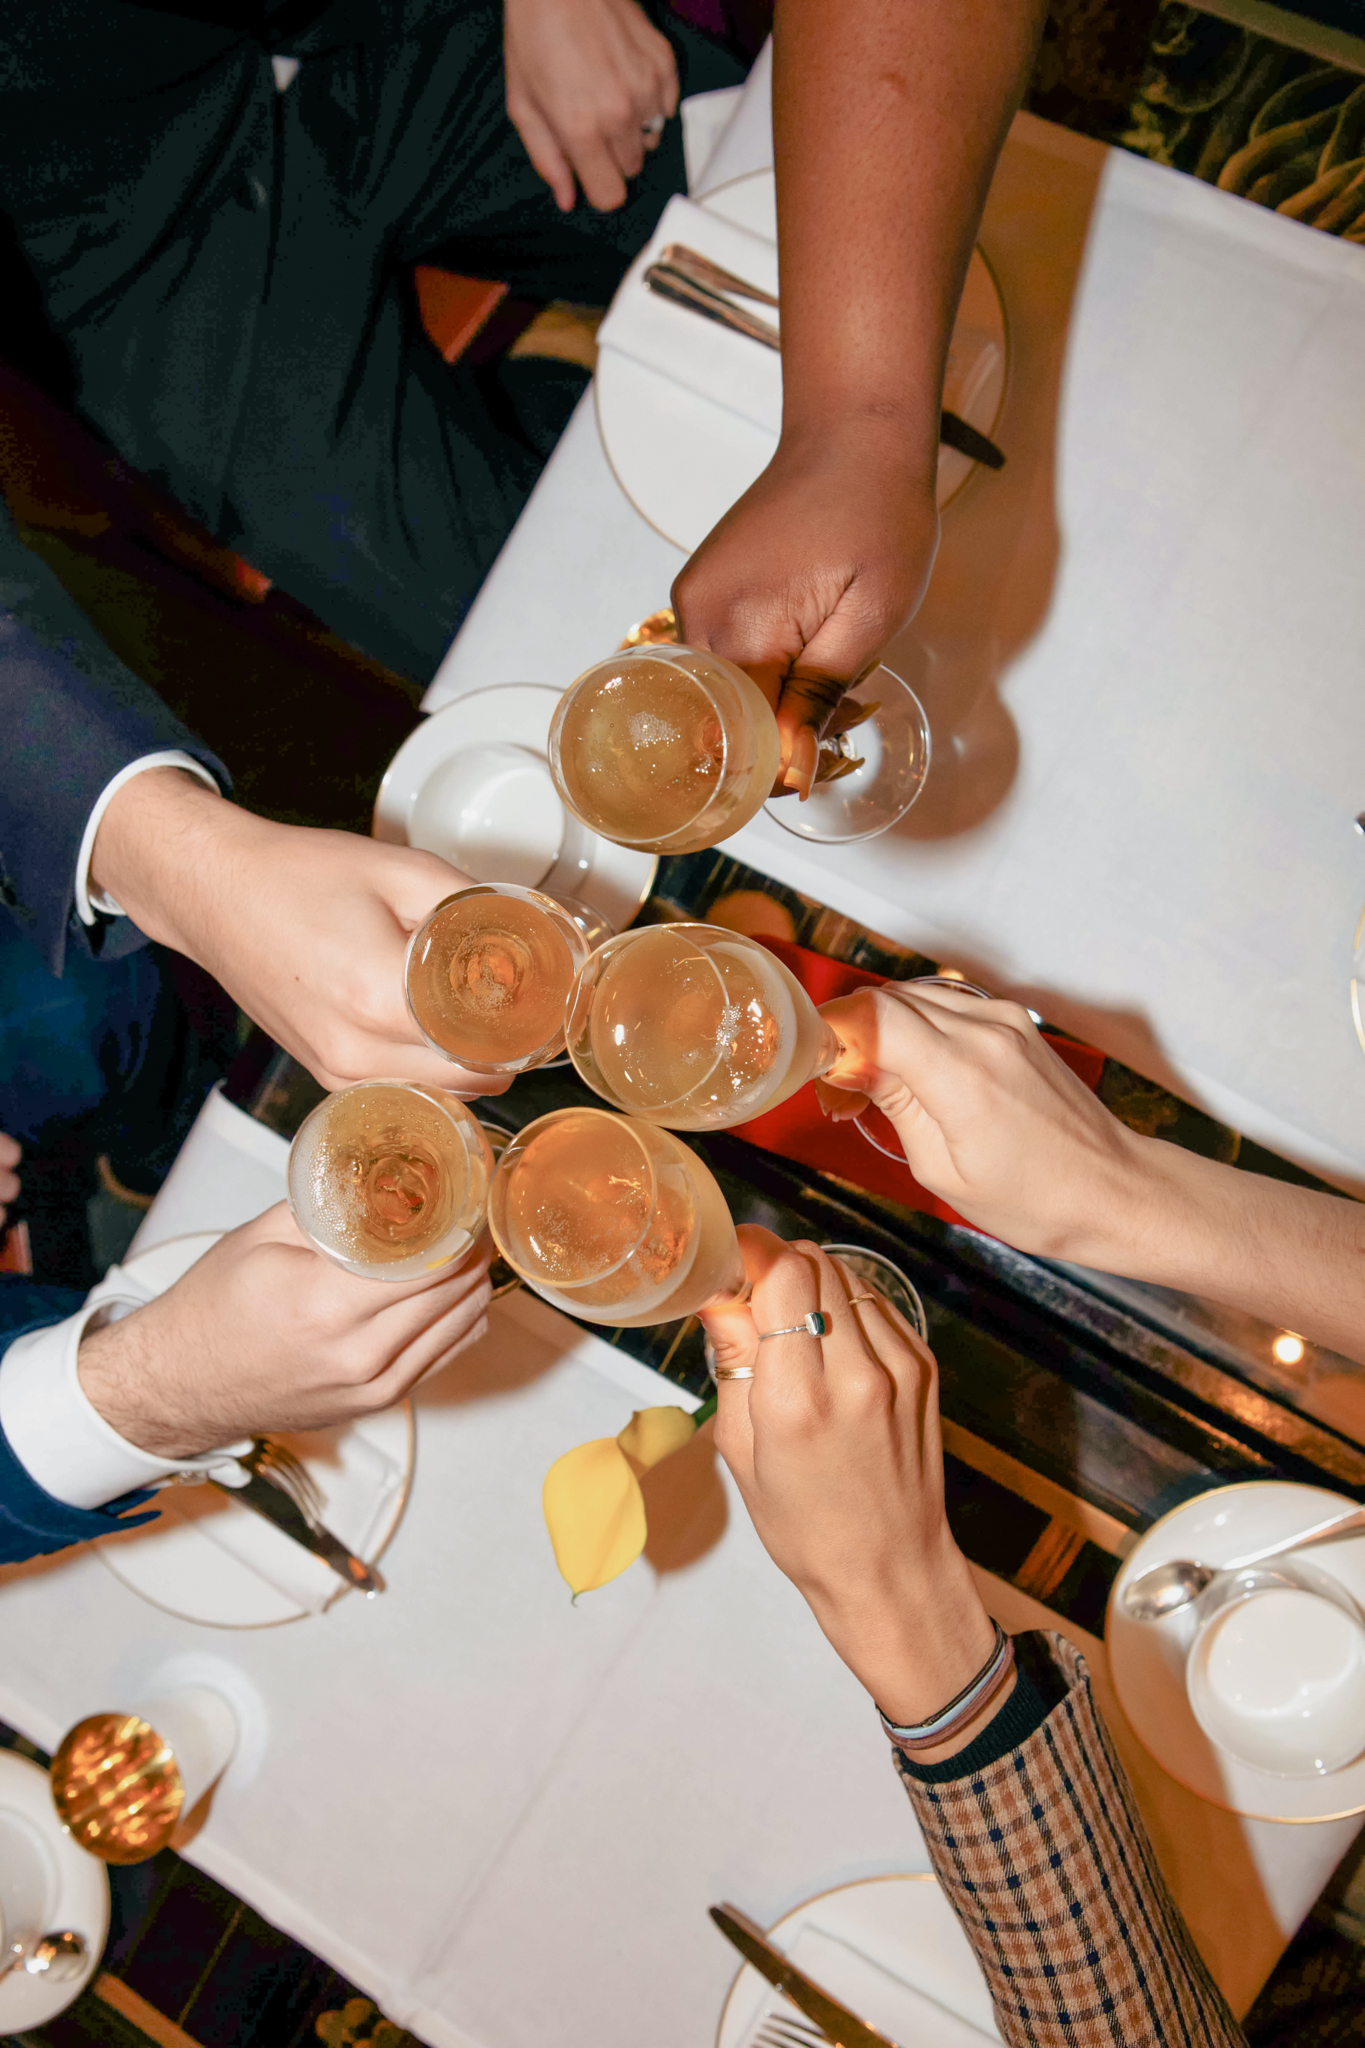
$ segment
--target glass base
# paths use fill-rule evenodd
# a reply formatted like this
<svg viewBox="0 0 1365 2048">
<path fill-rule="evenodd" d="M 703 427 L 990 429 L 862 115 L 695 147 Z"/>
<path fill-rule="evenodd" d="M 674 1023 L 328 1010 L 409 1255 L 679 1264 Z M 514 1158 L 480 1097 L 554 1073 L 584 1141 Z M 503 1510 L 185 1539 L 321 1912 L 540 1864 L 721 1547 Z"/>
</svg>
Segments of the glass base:
<svg viewBox="0 0 1365 2048">
<path fill-rule="evenodd" d="M 836 778 L 817 784 L 804 804 L 795 795 L 771 800 L 764 806 L 766 814 L 794 836 L 825 844 L 856 842 L 886 831 L 907 813 L 919 796 L 930 768 L 930 733 L 925 711 L 912 688 L 883 664 L 848 692 L 844 701 L 878 705 L 872 717 L 835 741 L 821 745 L 822 764 L 836 754 L 863 764 Z"/>
</svg>

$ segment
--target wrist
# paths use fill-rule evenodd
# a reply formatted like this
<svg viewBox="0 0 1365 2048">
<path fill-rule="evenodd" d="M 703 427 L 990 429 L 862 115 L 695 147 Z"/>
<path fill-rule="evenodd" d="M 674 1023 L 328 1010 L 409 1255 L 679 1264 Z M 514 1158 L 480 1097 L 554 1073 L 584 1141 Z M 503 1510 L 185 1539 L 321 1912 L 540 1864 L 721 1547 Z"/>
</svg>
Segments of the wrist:
<svg viewBox="0 0 1365 2048">
<path fill-rule="evenodd" d="M 158 1382 L 154 1360 L 148 1352 L 145 1310 L 89 1331 L 81 1339 L 77 1354 L 77 1374 L 82 1393 L 101 1419 L 127 1443 L 152 1457 L 170 1460 L 190 1459 L 214 1447 L 211 1441 L 184 1429 L 167 1410 L 167 1404 L 149 1398 Z"/>
<path fill-rule="evenodd" d="M 966 1560 L 954 1546 L 938 1568 L 923 1575 L 932 1594 L 908 1594 L 856 1612 L 846 1606 L 837 1617 L 817 1615 L 836 1648 L 888 1720 L 899 1725 L 921 1725 L 940 1711 L 979 1675 L 995 1647 L 995 1625 L 980 1598 Z M 990 1706 L 999 1705 L 1002 1695 L 997 1694 Z"/>
<path fill-rule="evenodd" d="M 921 499 L 935 511 L 940 409 L 936 400 L 908 401 L 902 392 L 890 397 L 871 392 L 851 399 L 846 392 L 812 392 L 790 395 L 785 399 L 781 437 L 775 461 L 805 468 L 856 465 L 860 473 L 876 476 L 879 491 L 892 490 L 899 496 Z"/>
<path fill-rule="evenodd" d="M 200 885 L 215 872 L 225 838 L 248 816 L 194 777 L 175 767 L 154 768 L 128 782 L 112 799 L 100 823 L 90 861 L 90 888 L 111 897 L 146 936 L 196 958 L 195 933 L 200 921 L 193 910 Z"/>
</svg>

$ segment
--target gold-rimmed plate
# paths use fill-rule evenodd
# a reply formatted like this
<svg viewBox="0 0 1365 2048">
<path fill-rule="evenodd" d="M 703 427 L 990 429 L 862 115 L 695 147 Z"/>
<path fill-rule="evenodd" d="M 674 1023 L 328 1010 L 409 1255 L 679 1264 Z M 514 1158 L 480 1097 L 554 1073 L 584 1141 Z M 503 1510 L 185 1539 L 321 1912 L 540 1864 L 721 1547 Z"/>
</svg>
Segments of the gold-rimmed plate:
<svg viewBox="0 0 1365 2048">
<path fill-rule="evenodd" d="M 917 2048 L 978 2048 L 981 2042 L 999 2042 L 989 1990 L 969 1942 L 932 1871 L 866 1878 L 823 1890 L 784 1915 L 768 1931 L 772 1941 L 851 2010 L 895 2040 L 913 2041 Z M 717 2033 L 717 2048 L 746 2048 L 768 2008 L 791 2017 L 792 2009 L 751 1966 L 743 1965 L 728 1994 Z"/>
</svg>

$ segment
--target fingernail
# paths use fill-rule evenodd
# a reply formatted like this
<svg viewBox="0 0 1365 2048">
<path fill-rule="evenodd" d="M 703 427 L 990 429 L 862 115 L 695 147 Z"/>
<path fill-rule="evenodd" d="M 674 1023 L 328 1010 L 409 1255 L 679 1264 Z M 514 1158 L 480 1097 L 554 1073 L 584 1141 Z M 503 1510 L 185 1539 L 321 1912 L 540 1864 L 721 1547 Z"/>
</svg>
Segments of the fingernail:
<svg viewBox="0 0 1365 2048">
<path fill-rule="evenodd" d="M 802 727 L 794 737 L 789 762 L 783 779 L 786 786 L 797 791 L 803 803 L 809 796 L 818 760 L 818 743 L 815 733 L 808 727 Z"/>
</svg>

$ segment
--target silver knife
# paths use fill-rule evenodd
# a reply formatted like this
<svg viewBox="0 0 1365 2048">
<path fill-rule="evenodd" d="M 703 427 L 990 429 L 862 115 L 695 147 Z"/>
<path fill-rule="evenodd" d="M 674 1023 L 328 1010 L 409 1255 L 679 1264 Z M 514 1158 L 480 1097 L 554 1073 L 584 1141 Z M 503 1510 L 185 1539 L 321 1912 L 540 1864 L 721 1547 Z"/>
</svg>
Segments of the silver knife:
<svg viewBox="0 0 1365 2048">
<path fill-rule="evenodd" d="M 788 1960 L 759 1927 L 733 1905 L 711 1906 L 709 1916 L 749 1963 L 823 2031 L 834 2048 L 897 2048 L 890 2039 L 863 2021 Z"/>
<path fill-rule="evenodd" d="M 232 1499 L 264 1517 L 293 1541 L 323 1560 L 346 1583 L 370 1597 L 386 1589 L 381 1576 L 352 1553 L 321 1524 L 312 1524 L 292 1497 L 274 1483 L 253 1473 L 243 1486 L 229 1486 L 216 1479 L 209 1480 Z"/>
</svg>

